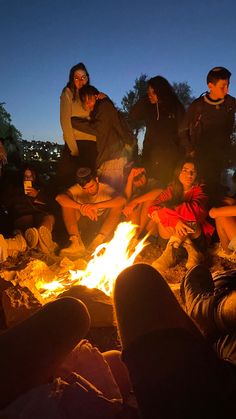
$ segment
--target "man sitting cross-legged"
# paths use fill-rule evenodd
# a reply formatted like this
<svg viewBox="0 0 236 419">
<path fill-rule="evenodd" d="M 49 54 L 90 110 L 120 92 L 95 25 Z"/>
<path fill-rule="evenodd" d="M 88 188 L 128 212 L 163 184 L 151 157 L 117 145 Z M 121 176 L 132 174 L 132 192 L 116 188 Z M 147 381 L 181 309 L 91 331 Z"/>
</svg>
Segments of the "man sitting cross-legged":
<svg viewBox="0 0 236 419">
<path fill-rule="evenodd" d="M 68 189 L 65 193 L 57 195 L 56 200 L 62 207 L 62 212 L 65 225 L 70 238 L 71 244 L 66 248 L 62 249 L 60 255 L 75 258 L 81 256 L 85 251 L 85 244 L 89 245 L 88 250 L 92 252 L 102 243 L 110 239 L 119 221 L 122 209 L 125 204 L 125 198 L 117 195 L 113 189 L 109 185 L 99 182 L 95 174 L 88 168 L 78 168 L 76 175 L 77 183 Z"/>
</svg>

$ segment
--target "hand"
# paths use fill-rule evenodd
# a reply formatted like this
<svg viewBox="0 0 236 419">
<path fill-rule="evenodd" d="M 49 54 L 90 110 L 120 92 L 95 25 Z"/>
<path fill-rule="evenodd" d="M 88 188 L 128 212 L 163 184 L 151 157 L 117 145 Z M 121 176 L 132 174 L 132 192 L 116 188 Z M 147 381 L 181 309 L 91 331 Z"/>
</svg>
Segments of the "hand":
<svg viewBox="0 0 236 419">
<path fill-rule="evenodd" d="M 127 217 L 131 214 L 134 209 L 136 205 L 137 204 L 129 204 L 127 205 L 123 208 L 122 213 Z"/>
<path fill-rule="evenodd" d="M 27 187 L 26 190 L 25 189 L 27 195 L 31 197 L 36 198 L 39 192 L 40 191 L 32 187 Z"/>
<path fill-rule="evenodd" d="M 133 181 L 133 178 L 142 173 L 146 174 L 145 173 L 145 169 L 141 167 L 139 168 L 132 168 L 129 174 L 129 179 L 130 177 Z"/>
<path fill-rule="evenodd" d="M 160 219 L 158 215 L 158 211 L 157 210 L 152 212 L 151 218 L 154 222 L 159 223 L 160 221 Z"/>
<path fill-rule="evenodd" d="M 225 198 L 224 196 L 223 202 L 224 204 L 229 205 L 236 205 L 236 199 L 235 199 L 231 197 L 226 196 Z"/>
<path fill-rule="evenodd" d="M 175 227 L 176 234 L 180 237 L 184 237 L 189 234 L 194 233 L 194 230 L 186 224 L 183 221 L 179 220 Z"/>
<path fill-rule="evenodd" d="M 97 95 L 98 99 L 103 99 L 107 97 L 107 95 L 102 92 L 98 92 L 100 93 Z"/>
<path fill-rule="evenodd" d="M 80 211 L 83 216 L 87 216 L 89 218 L 93 221 L 97 221 L 98 219 L 98 208 L 93 204 L 82 204 L 80 208 Z"/>
</svg>

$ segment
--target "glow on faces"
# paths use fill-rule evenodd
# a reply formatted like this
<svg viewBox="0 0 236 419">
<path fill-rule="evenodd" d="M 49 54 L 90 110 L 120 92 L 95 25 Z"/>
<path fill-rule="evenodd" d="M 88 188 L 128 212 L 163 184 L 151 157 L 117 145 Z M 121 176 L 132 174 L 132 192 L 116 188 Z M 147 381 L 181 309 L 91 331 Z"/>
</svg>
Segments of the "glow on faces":
<svg viewBox="0 0 236 419">
<path fill-rule="evenodd" d="M 78 71 L 75 71 L 73 78 L 75 86 L 78 89 L 82 88 L 88 81 L 88 78 L 85 71 L 81 70 L 76 70 Z"/>
<path fill-rule="evenodd" d="M 229 82 L 230 81 L 221 79 L 222 80 L 218 80 L 216 84 L 211 83 L 208 83 L 208 87 L 210 91 L 210 93 L 209 95 L 211 99 L 215 100 L 224 98 L 228 92 L 229 88 Z"/>
<path fill-rule="evenodd" d="M 147 93 L 149 100 L 151 104 L 156 104 L 158 101 L 158 97 L 154 90 L 151 86 L 148 86 Z"/>
<path fill-rule="evenodd" d="M 183 186 L 184 190 L 185 191 L 186 191 L 190 190 L 196 180 L 197 174 L 195 167 L 193 163 L 185 163 L 179 175 L 179 180 Z"/>
<path fill-rule="evenodd" d="M 85 185 L 81 188 L 89 195 L 95 196 L 98 192 L 99 186 L 98 178 L 94 179 L 92 179 Z"/>
</svg>

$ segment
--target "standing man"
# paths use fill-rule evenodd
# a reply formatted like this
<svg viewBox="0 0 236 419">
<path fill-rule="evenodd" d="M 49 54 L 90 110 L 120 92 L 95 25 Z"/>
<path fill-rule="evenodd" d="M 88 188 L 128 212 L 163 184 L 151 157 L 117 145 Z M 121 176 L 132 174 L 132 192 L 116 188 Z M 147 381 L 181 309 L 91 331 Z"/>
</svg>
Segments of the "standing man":
<svg viewBox="0 0 236 419">
<path fill-rule="evenodd" d="M 236 107 L 236 99 L 228 94 L 229 84 L 231 75 L 230 71 L 223 67 L 215 67 L 209 71 L 207 78 L 207 84 L 209 91 L 202 95 L 191 104 L 185 116 L 181 131 L 182 142 L 187 155 L 194 157 L 199 161 L 200 168 L 200 172 L 204 179 L 211 202 L 214 194 L 213 204 L 215 199 L 220 198 L 220 184 L 222 171 L 226 166 L 229 156 L 230 143 L 234 125 L 234 118 Z"/>
</svg>

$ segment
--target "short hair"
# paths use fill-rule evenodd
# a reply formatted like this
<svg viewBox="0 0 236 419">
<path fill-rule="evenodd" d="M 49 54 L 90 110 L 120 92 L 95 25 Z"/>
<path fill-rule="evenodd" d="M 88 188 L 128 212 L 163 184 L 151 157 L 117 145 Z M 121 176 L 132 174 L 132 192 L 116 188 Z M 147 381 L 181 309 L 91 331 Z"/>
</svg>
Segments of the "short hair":
<svg viewBox="0 0 236 419">
<path fill-rule="evenodd" d="M 91 168 L 86 167 L 84 168 L 79 168 L 76 172 L 76 180 L 78 184 L 82 187 L 83 187 L 92 180 L 96 178 L 96 173 L 91 170 Z"/>
<path fill-rule="evenodd" d="M 231 72 L 225 68 L 223 67 L 213 67 L 209 72 L 207 76 L 207 84 L 212 83 L 212 84 L 216 84 L 219 80 L 230 80 L 231 74 Z"/>
<path fill-rule="evenodd" d="M 79 96 L 82 103 L 84 103 L 86 96 L 91 97 L 91 96 L 95 96 L 99 94 L 99 91 L 94 86 L 87 84 L 88 85 L 84 85 L 79 91 Z"/>
</svg>

